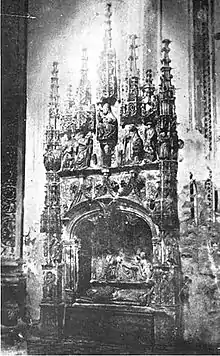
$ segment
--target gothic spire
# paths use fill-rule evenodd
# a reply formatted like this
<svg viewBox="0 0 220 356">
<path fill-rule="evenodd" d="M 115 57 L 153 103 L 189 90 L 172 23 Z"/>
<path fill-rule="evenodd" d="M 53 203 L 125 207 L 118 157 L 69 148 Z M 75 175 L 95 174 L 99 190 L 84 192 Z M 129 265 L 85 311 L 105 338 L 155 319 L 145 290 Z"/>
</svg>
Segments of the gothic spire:
<svg viewBox="0 0 220 356">
<path fill-rule="evenodd" d="M 84 47 L 82 51 L 81 68 L 81 74 L 79 86 L 77 90 L 77 94 L 78 104 L 79 106 L 86 105 L 90 105 L 91 103 L 91 85 L 89 80 L 88 79 L 88 62 L 87 49 L 85 48 Z"/>
<path fill-rule="evenodd" d="M 163 43 L 162 51 L 161 49 L 162 56 L 161 61 L 162 65 L 161 70 L 162 73 L 161 78 L 161 85 L 164 91 L 168 90 L 169 89 L 173 90 L 173 86 L 171 82 L 171 81 L 173 77 L 171 73 L 171 69 L 173 69 L 170 67 L 171 59 L 169 58 L 169 54 L 170 50 L 169 46 L 171 42 L 169 39 L 165 39 L 161 42 Z"/>
<path fill-rule="evenodd" d="M 87 48 L 83 48 L 82 53 L 82 60 L 81 73 L 87 76 L 88 68 L 88 61 Z"/>
<path fill-rule="evenodd" d="M 73 91 L 72 84 L 69 84 L 67 88 L 67 93 L 66 95 L 67 99 L 66 103 L 67 101 L 67 109 L 69 110 L 74 106 L 74 102 Z"/>
<path fill-rule="evenodd" d="M 137 60 L 138 58 L 136 54 L 136 50 L 138 46 L 137 47 L 136 42 L 137 36 L 135 35 L 130 35 L 130 44 L 129 48 L 130 52 L 128 59 L 130 63 L 130 76 L 133 77 L 137 77 L 138 75 L 137 64 Z"/>
<path fill-rule="evenodd" d="M 112 48 L 112 33 L 111 16 L 112 16 L 111 7 L 112 6 L 110 2 L 108 2 L 106 3 L 105 12 L 105 31 L 104 42 L 104 46 L 106 50 Z"/>
<path fill-rule="evenodd" d="M 49 126 L 53 127 L 55 130 L 57 127 L 57 122 L 59 111 L 58 104 L 59 106 L 59 95 L 58 88 L 59 90 L 58 79 L 58 62 L 53 62 L 53 66 L 51 74 L 52 74 L 51 79 L 50 99 L 49 106 Z"/>
<path fill-rule="evenodd" d="M 149 68 L 146 72 L 144 85 L 142 86 L 142 90 L 144 95 L 144 99 L 147 104 L 149 104 L 153 101 L 152 100 L 155 90 L 155 85 L 153 83 L 153 76 L 151 68 L 150 70 Z"/>
<path fill-rule="evenodd" d="M 172 81 L 173 75 L 172 77 L 171 70 L 172 68 L 170 67 L 171 59 L 169 58 L 169 54 L 170 50 L 169 46 L 171 42 L 169 39 L 164 39 L 162 42 L 163 46 L 161 51 L 162 55 L 161 63 L 162 63 L 161 71 L 160 84 L 160 88 L 159 93 L 161 101 L 161 115 L 165 115 L 174 114 L 175 106 L 174 108 L 175 93 L 175 89 L 173 85 L 172 86 Z"/>
<path fill-rule="evenodd" d="M 74 122 L 73 118 L 75 106 L 75 102 L 73 94 L 73 89 L 72 84 L 69 84 L 67 88 L 66 94 L 66 98 L 64 104 L 64 112 L 61 118 L 61 130 L 65 132 L 68 129 L 74 126 Z"/>
<path fill-rule="evenodd" d="M 116 60 L 116 55 L 115 51 L 112 47 L 112 33 L 111 35 L 112 29 L 111 18 L 112 14 L 111 9 L 111 3 L 107 2 L 105 9 L 105 24 L 104 47 L 101 53 L 98 72 L 99 80 L 97 91 L 97 102 L 107 101 L 113 105 L 117 99 L 117 78 L 116 73 L 117 69 Z"/>
<path fill-rule="evenodd" d="M 125 79 L 122 85 L 122 98 L 121 115 L 121 119 L 122 127 L 125 123 L 128 124 L 132 124 L 137 123 L 141 116 L 139 115 L 141 102 L 139 99 L 139 71 L 137 67 L 137 56 L 136 51 L 137 47 L 136 42 L 137 36 L 134 34 L 129 36 L 130 41 L 128 61 L 126 61 L 125 70 Z"/>
</svg>

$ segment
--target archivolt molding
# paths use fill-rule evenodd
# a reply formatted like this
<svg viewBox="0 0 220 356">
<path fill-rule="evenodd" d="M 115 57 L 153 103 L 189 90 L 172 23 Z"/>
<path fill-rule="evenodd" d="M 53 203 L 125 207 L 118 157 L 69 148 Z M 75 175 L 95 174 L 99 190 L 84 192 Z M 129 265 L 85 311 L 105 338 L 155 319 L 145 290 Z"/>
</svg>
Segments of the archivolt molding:
<svg viewBox="0 0 220 356">
<path fill-rule="evenodd" d="M 123 198 L 119 198 L 116 200 L 109 198 L 101 198 L 103 199 L 98 199 L 91 201 L 82 202 L 76 205 L 66 213 L 65 217 L 63 222 L 66 227 L 66 231 L 69 236 L 72 236 L 74 233 L 74 229 L 80 221 L 97 214 L 104 210 L 108 210 L 114 203 L 116 209 L 122 212 L 125 212 L 133 214 L 142 219 L 147 223 L 151 230 L 152 235 L 152 239 L 158 239 L 159 235 L 159 230 L 158 226 L 154 223 L 150 217 L 148 211 L 144 207 L 129 199 Z"/>
</svg>

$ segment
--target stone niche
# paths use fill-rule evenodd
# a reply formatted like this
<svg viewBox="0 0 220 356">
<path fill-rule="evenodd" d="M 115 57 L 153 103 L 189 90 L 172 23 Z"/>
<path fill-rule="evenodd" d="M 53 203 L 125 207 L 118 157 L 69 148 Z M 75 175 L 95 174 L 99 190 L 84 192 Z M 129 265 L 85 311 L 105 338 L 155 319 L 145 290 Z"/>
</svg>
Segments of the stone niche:
<svg viewBox="0 0 220 356">
<path fill-rule="evenodd" d="M 101 210 L 97 213 L 92 214 L 79 222 L 72 233 L 71 241 L 73 241 L 71 248 L 66 250 L 66 269 L 71 268 L 70 259 L 77 262 L 72 263 L 75 270 L 71 271 L 67 271 L 67 284 L 75 284 L 77 295 L 81 300 L 103 302 L 109 301 L 113 302 L 122 301 L 132 302 L 138 304 L 145 304 L 146 286 L 149 282 L 152 275 L 152 261 L 153 257 L 152 238 L 152 234 L 150 229 L 146 222 L 134 214 L 122 212 L 113 205 L 111 210 L 106 212 Z M 75 280 L 70 281 L 70 276 L 75 276 Z"/>
<path fill-rule="evenodd" d="M 81 214 L 78 222 L 72 227 L 73 215 L 69 222 L 70 230 L 70 237 L 66 244 L 64 251 L 64 292 L 66 302 L 64 336 L 106 343 L 107 342 L 120 345 L 127 345 L 131 347 L 135 344 L 146 349 L 152 350 L 155 345 L 170 345 L 175 342 L 178 319 L 176 311 L 176 281 L 178 277 L 178 268 L 170 268 L 165 265 L 158 265 L 158 260 L 152 255 L 155 253 L 152 241 L 156 229 L 151 230 L 152 226 L 138 212 L 134 213 L 133 205 L 130 201 L 116 203 L 109 199 L 103 200 L 90 207 L 89 215 L 87 208 L 84 219 Z"/>
<path fill-rule="evenodd" d="M 169 262 L 169 256 L 179 254 L 175 246 L 166 246 L 169 233 L 165 236 L 155 222 L 157 218 L 155 207 L 151 211 L 149 203 L 152 199 L 152 193 L 157 191 L 155 182 L 158 178 L 159 171 L 155 169 L 150 171 L 144 170 L 138 172 L 117 172 L 110 175 L 106 170 L 101 174 L 81 178 L 69 177 L 62 177 L 60 186 L 61 196 L 62 216 L 63 266 L 63 293 L 65 304 L 65 318 L 64 333 L 65 337 L 72 337 L 76 340 L 88 340 L 85 342 L 97 342 L 131 346 L 138 343 L 138 347 L 151 350 L 158 345 L 171 345 L 175 343 L 180 320 L 180 307 L 178 303 L 178 286 L 180 275 L 178 260 Z M 136 178 L 136 185 L 128 186 L 133 174 Z"/>
</svg>

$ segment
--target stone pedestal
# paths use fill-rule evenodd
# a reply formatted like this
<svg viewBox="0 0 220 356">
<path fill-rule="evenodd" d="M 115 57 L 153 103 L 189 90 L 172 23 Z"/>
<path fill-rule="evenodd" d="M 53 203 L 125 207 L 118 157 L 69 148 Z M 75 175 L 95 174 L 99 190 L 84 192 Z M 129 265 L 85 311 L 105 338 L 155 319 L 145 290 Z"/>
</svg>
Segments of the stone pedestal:
<svg viewBox="0 0 220 356">
<path fill-rule="evenodd" d="M 153 349 L 154 343 L 154 312 L 149 309 L 151 308 L 132 306 L 104 304 L 90 304 L 76 303 L 71 307 L 67 308 L 66 313 L 66 319 L 64 332 L 64 336 L 71 336 L 75 339 L 80 339 L 85 341 L 85 343 L 91 341 L 96 342 L 100 342 L 104 344 L 121 345 L 144 347 L 148 349 Z"/>
<path fill-rule="evenodd" d="M 26 280 L 22 272 L 22 264 L 18 262 L 14 261 L 2 261 L 1 272 L 1 281 L 2 303 L 2 308 L 1 312 L 2 316 L 2 324 L 6 326 L 16 326 L 19 317 L 22 318 L 24 317 L 25 313 L 24 303 L 25 299 Z"/>
<path fill-rule="evenodd" d="M 40 308 L 41 306 L 41 317 L 40 332 L 43 338 L 50 339 L 55 339 L 59 340 L 63 333 L 64 315 L 64 304 L 62 303 L 41 303 Z"/>
</svg>

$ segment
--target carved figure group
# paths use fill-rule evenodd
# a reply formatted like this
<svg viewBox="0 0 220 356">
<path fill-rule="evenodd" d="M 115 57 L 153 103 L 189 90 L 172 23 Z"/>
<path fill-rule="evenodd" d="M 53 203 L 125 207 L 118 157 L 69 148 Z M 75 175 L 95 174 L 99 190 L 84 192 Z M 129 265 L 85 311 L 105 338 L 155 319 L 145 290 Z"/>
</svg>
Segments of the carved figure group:
<svg viewBox="0 0 220 356">
<path fill-rule="evenodd" d="M 163 160 L 167 160 L 171 159 L 176 160 L 178 157 L 178 149 L 183 147 L 183 141 L 178 139 L 177 131 L 174 131 L 171 136 L 164 129 L 160 132 L 158 134 L 151 120 L 144 125 L 144 128 L 141 128 L 142 134 L 141 136 L 138 128 L 134 125 L 130 125 L 128 132 L 123 139 L 122 162 L 125 164 L 132 164 L 139 163 L 143 161 L 147 163 L 150 162 L 154 162 L 158 159 Z"/>
<path fill-rule="evenodd" d="M 98 163 L 104 167 L 111 167 L 113 163 L 113 156 L 118 165 L 127 165 L 154 162 L 157 160 L 177 160 L 178 156 L 178 150 L 183 147 L 183 141 L 179 140 L 177 132 L 174 127 L 169 133 L 164 127 L 158 130 L 155 126 L 153 120 L 149 120 L 139 127 L 134 124 L 126 125 L 124 131 L 120 130 L 120 135 L 118 138 L 118 121 L 116 117 L 113 113 L 110 104 L 106 103 L 100 105 L 97 117 L 96 137 L 99 144 L 101 162 Z M 66 134 L 66 140 L 63 146 L 61 156 L 61 170 L 66 169 L 83 169 L 89 167 L 93 158 L 93 163 L 97 166 L 97 152 L 93 150 L 93 144 L 94 140 L 92 131 L 82 131 L 75 133 L 74 137 L 70 130 Z"/>
<path fill-rule="evenodd" d="M 145 252 L 138 249 L 136 255 L 132 256 L 127 254 L 121 249 L 118 255 L 108 254 L 100 260 L 98 257 L 98 261 L 97 265 L 99 270 L 97 275 L 99 276 L 98 279 L 108 281 L 136 282 L 147 282 L 151 278 L 152 272 L 152 266 L 150 262 L 146 258 Z M 101 267 L 102 271 L 99 271 Z M 94 271 L 94 277 L 96 274 Z"/>
<path fill-rule="evenodd" d="M 92 157 L 93 149 L 93 139 L 91 131 L 87 133 L 83 132 L 76 133 L 74 140 L 72 137 L 72 133 L 68 131 L 66 141 L 63 147 L 61 158 L 61 170 L 66 169 L 80 169 L 85 168 L 90 166 L 90 162 Z"/>
</svg>

